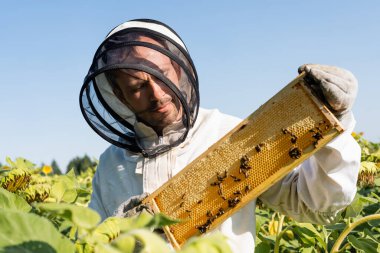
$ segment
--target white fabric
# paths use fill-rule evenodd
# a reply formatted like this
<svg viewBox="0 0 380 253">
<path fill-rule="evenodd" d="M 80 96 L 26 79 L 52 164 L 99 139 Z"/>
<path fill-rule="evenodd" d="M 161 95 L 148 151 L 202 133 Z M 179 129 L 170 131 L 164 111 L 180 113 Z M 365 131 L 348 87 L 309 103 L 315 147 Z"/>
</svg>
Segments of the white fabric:
<svg viewBox="0 0 380 253">
<path fill-rule="evenodd" d="M 146 159 L 138 155 L 128 153 L 124 150 L 115 146 L 111 146 L 101 155 L 96 173 L 93 182 L 93 192 L 90 207 L 98 211 L 103 219 L 110 217 L 120 204 L 132 196 L 141 194 L 145 191 L 151 192 L 177 173 L 240 122 L 238 118 L 223 114 L 216 110 L 210 110 L 200 109 L 198 118 L 196 123 L 189 133 L 188 140 L 172 150 L 153 159 Z M 262 195 L 260 199 L 275 209 L 283 212 L 301 221 L 316 222 L 322 224 L 331 223 L 338 212 L 352 201 L 356 192 L 356 184 L 360 158 L 360 148 L 350 134 L 353 129 L 355 122 L 352 116 L 345 119 L 346 131 L 323 148 L 315 155 L 297 168 Z M 254 200 L 220 225 L 218 229 L 229 238 L 230 245 L 235 253 L 254 253 L 255 241 L 255 202 Z"/>
<path fill-rule="evenodd" d="M 133 27 L 140 28 L 144 28 L 158 32 L 172 39 L 177 43 L 182 46 L 185 51 L 187 51 L 186 47 L 179 37 L 176 35 L 166 27 L 159 24 L 142 21 L 128 21 L 122 24 L 121 24 L 115 28 L 108 34 L 106 38 L 110 37 L 113 34 L 121 30 L 128 28 L 135 28 Z"/>
</svg>

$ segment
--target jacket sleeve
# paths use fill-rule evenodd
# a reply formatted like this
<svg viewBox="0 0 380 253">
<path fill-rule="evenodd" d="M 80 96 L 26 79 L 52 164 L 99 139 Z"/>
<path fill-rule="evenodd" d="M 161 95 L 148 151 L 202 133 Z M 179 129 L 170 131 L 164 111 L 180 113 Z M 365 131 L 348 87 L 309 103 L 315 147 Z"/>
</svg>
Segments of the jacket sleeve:
<svg viewBox="0 0 380 253">
<path fill-rule="evenodd" d="M 351 135 L 355 122 L 352 114 L 341 123 L 345 126 L 346 131 L 322 148 L 313 156 L 308 159 L 289 174 L 270 188 L 259 197 L 264 203 L 273 209 L 289 216 L 301 222 L 308 222 L 320 224 L 329 224 L 334 222 L 339 212 L 345 207 L 350 204 L 356 193 L 356 185 L 360 164 L 360 147 Z"/>
</svg>

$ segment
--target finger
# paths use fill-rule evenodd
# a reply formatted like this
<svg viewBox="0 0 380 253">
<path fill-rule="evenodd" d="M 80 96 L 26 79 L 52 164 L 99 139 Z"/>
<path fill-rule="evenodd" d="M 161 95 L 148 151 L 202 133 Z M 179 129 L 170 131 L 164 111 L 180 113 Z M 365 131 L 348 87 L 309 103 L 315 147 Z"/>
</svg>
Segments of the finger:
<svg viewBox="0 0 380 253">
<path fill-rule="evenodd" d="M 336 112 L 340 112 L 345 110 L 349 108 L 351 106 L 349 101 L 348 100 L 350 96 L 349 96 L 344 92 L 337 86 L 325 80 L 324 79 L 321 83 L 323 93 L 325 98 L 329 104 Z"/>
<path fill-rule="evenodd" d="M 305 64 L 299 67 L 299 71 L 305 71 L 308 73 L 309 73 L 311 69 L 317 69 L 325 72 L 342 78 L 347 80 L 348 81 L 353 82 L 357 82 L 357 81 L 354 75 L 349 71 L 345 69 L 339 67 L 327 65 L 315 64 Z"/>
<path fill-rule="evenodd" d="M 305 64 L 301 65 L 298 69 L 298 73 L 300 74 L 305 71 L 306 66 L 311 65 L 309 64 Z"/>
<path fill-rule="evenodd" d="M 149 195 L 149 193 L 145 192 L 144 193 L 140 195 L 141 200 L 142 200 L 148 197 Z"/>
<path fill-rule="evenodd" d="M 340 76 L 337 76 L 333 74 L 325 72 L 326 71 L 316 68 L 312 68 L 309 74 L 315 82 L 321 85 L 324 89 L 330 88 L 327 86 L 335 86 L 343 92 L 346 93 L 352 88 L 351 82 Z M 325 85 L 322 85 L 323 81 Z"/>
</svg>

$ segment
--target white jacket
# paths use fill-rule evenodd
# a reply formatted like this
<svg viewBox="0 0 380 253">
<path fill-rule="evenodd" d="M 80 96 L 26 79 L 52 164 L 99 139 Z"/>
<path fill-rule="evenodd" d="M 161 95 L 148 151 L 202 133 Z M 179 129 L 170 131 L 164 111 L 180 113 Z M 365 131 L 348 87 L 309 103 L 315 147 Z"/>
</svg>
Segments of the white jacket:
<svg viewBox="0 0 380 253">
<path fill-rule="evenodd" d="M 149 159 L 129 152 L 115 146 L 111 146 L 101 155 L 96 173 L 93 182 L 93 193 L 89 206 L 100 213 L 102 219 L 110 217 L 120 204 L 132 196 L 141 194 L 145 192 L 151 193 L 170 178 L 177 173 L 238 124 L 241 120 L 235 117 L 223 114 L 216 110 L 207 110 L 201 108 L 195 125 L 190 131 L 186 141 L 179 146 L 153 159 Z M 260 196 L 261 200 L 272 208 L 290 216 L 299 221 L 327 224 L 333 222 L 338 212 L 352 201 L 356 192 L 356 184 L 360 161 L 360 148 L 351 135 L 355 122 L 352 114 L 343 124 L 347 130 L 323 148 L 317 153 Z M 254 252 L 255 242 L 255 207 L 256 201 L 252 201 L 220 225 L 218 229 L 229 238 L 229 242 L 234 253 L 249 253 Z"/>
</svg>

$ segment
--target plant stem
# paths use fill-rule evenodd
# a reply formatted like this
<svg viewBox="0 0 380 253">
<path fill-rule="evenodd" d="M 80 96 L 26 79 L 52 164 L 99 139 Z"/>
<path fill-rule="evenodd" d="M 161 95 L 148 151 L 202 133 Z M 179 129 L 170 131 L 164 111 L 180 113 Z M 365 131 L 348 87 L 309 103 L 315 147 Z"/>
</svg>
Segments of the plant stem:
<svg viewBox="0 0 380 253">
<path fill-rule="evenodd" d="M 278 225 L 276 238 L 274 250 L 274 253 L 279 253 L 279 247 L 280 241 L 282 237 L 284 231 L 282 231 L 283 222 L 284 222 L 285 215 L 281 215 L 280 218 Z"/>
<path fill-rule="evenodd" d="M 333 253 L 339 252 L 339 248 L 345 238 L 355 227 L 371 220 L 375 220 L 380 219 L 380 214 L 372 214 L 374 215 L 369 215 L 362 218 L 352 223 L 347 225 L 347 226 L 340 235 L 337 239 L 332 248 L 330 252 Z"/>
</svg>

